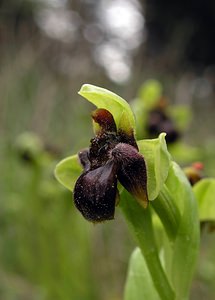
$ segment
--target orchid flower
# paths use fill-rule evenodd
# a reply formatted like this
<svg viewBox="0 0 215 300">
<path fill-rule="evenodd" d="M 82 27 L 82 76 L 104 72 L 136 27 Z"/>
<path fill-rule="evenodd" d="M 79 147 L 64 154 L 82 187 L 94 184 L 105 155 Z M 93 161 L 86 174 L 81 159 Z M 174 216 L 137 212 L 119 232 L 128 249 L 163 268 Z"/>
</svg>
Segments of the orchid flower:
<svg viewBox="0 0 215 300">
<path fill-rule="evenodd" d="M 166 179 L 168 172 L 170 157 L 166 147 L 165 137 L 165 133 L 161 134 L 159 138 L 153 140 L 135 141 L 135 121 L 134 116 L 127 102 L 115 94 L 105 89 L 89 85 L 84 85 L 78 93 L 83 96 L 98 107 L 92 114 L 93 124 L 95 135 L 91 140 L 88 148 L 80 151 L 77 155 L 68 158 L 59 163 L 56 168 L 56 176 L 62 184 L 74 192 L 74 202 L 76 206 L 86 219 L 93 222 L 98 222 L 114 218 L 115 206 L 119 201 L 119 192 L 117 187 L 119 183 L 132 194 L 139 203 L 145 208 L 148 206 L 148 201 L 156 198 L 163 183 Z"/>
</svg>

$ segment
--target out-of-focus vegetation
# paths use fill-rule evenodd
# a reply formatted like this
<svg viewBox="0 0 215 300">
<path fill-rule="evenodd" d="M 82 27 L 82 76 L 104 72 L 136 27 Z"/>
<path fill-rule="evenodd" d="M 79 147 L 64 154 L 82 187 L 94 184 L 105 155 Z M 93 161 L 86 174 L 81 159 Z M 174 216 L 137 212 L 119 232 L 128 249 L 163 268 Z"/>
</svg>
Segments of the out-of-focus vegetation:
<svg viewBox="0 0 215 300">
<path fill-rule="evenodd" d="M 119 214 L 114 221 L 95 226 L 87 223 L 74 208 L 71 194 L 62 188 L 54 179 L 53 172 L 56 161 L 88 145 L 92 134 L 88 116 L 92 107 L 79 101 L 77 92 L 82 84 L 86 82 L 93 83 L 113 90 L 128 100 L 136 98 L 141 85 L 146 79 L 153 78 L 161 82 L 163 96 L 167 97 L 171 107 L 182 104 L 189 107 L 192 114 L 192 119 L 180 139 L 183 144 L 198 148 L 198 159 L 203 162 L 205 175 L 215 177 L 215 129 L 214 116 L 215 112 L 214 91 L 215 75 L 210 34 L 214 33 L 213 21 L 215 17 L 213 2 L 209 1 L 194 3 L 195 10 L 184 8 L 183 3 L 178 1 L 177 7 L 181 5 L 181 14 L 187 17 L 182 18 L 174 17 L 173 9 L 167 9 L 170 4 L 166 1 L 165 18 L 161 17 L 162 10 L 152 2 L 132 0 L 117 1 L 21 0 L 0 0 L 0 168 L 1 172 L 0 191 L 0 298 L 5 300 L 22 299 L 30 300 L 53 299 L 121 299 L 129 256 L 133 248 L 133 243 Z M 215 235 L 203 229 L 202 235 L 200 259 L 193 286 L 192 299 L 215 299 Z M 206 46 L 201 48 L 201 55 L 193 55 L 189 39 Z M 188 148 L 178 149 L 180 158 L 189 156 Z M 200 32 L 196 24 L 200 24 L 207 19 L 206 36 L 202 25 Z M 192 156 L 189 162 L 179 161 L 184 166 L 193 160 Z M 171 34 L 167 31 L 167 25 L 171 30 Z M 197 16 L 192 17 L 193 10 Z M 171 12 L 172 19 L 167 12 Z M 171 48 L 169 41 L 171 35 Z"/>
</svg>

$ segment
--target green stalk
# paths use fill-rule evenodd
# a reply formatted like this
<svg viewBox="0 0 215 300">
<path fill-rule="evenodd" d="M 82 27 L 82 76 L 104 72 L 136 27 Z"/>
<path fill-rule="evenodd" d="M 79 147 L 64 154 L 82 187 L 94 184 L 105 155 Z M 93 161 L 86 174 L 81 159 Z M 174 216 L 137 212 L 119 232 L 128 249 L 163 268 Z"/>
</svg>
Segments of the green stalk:
<svg viewBox="0 0 215 300">
<path fill-rule="evenodd" d="M 167 187 L 164 185 L 159 195 L 155 200 L 150 202 L 155 211 L 159 217 L 163 225 L 170 240 L 174 240 L 176 238 L 181 216 L 179 211 L 178 208 L 173 200 L 171 195 Z"/>
<path fill-rule="evenodd" d="M 177 204 L 181 214 L 181 218 L 176 238 L 174 242 L 172 262 L 172 272 L 171 276 L 173 284 L 175 289 L 176 295 L 176 300 L 188 300 L 189 298 L 190 287 L 195 269 L 199 251 L 199 222 L 197 202 L 195 198 L 191 187 L 188 181 L 183 172 L 177 164 L 172 163 L 166 183 L 170 193 L 174 195 L 174 199 Z"/>
<path fill-rule="evenodd" d="M 154 233 L 152 225 L 151 214 L 150 208 L 144 209 L 125 191 L 122 192 L 120 206 L 124 214 L 130 228 L 133 233 L 138 244 L 144 256 L 147 266 L 152 278 L 153 283 L 159 295 L 162 300 L 174 300 L 175 298 L 174 292 L 171 286 L 164 271 L 159 258 L 158 251 L 155 240 Z"/>
</svg>

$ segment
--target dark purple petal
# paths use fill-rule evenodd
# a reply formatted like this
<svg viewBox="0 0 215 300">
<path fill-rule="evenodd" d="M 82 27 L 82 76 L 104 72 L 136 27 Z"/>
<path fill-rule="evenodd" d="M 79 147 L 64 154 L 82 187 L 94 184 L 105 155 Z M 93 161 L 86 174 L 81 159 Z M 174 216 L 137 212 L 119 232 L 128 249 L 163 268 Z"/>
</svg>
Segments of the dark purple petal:
<svg viewBox="0 0 215 300">
<path fill-rule="evenodd" d="M 86 172 L 87 171 L 90 169 L 90 163 L 88 155 L 89 151 L 89 149 L 85 149 L 81 151 L 78 154 L 79 159 L 81 164 Z"/>
<path fill-rule="evenodd" d="M 85 218 L 90 221 L 95 222 L 99 222 L 112 219 L 114 218 L 115 206 L 116 199 L 117 193 L 117 165 L 113 161 L 109 161 L 108 163 L 103 166 L 96 169 L 85 172 L 79 177 L 76 183 L 74 190 L 74 201 L 76 206 Z"/>
<path fill-rule="evenodd" d="M 143 207 L 147 207 L 148 203 L 147 186 L 147 175 L 145 162 L 143 157 L 133 146 L 123 143 L 119 143 L 111 152 L 112 157 L 113 156 L 114 160 L 118 165 L 119 169 L 117 175 L 120 182 L 137 200 Z"/>
</svg>

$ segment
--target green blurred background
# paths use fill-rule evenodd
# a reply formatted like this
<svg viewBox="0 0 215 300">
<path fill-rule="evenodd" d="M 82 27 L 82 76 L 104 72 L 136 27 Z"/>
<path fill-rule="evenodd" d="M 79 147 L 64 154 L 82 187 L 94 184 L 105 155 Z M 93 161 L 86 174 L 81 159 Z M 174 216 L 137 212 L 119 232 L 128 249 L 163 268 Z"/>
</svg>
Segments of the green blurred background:
<svg viewBox="0 0 215 300">
<path fill-rule="evenodd" d="M 204 163 L 207 176 L 215 176 L 215 121 L 215 5 L 213 1 L 198 1 L 118 0 L 0 0 L 0 205 L 0 299 L 5 300 L 91 300 L 122 299 L 128 261 L 134 245 L 123 219 L 117 209 L 115 220 L 98 225 L 93 225 L 86 222 L 74 207 L 71 194 L 58 184 L 53 175 L 55 164 L 66 155 L 70 155 L 87 146 L 93 134 L 91 127 L 90 113 L 93 107 L 76 94 L 83 83 L 90 83 L 110 89 L 130 101 L 137 96 L 141 85 L 148 79 L 152 78 L 160 81 L 163 87 L 163 93 L 171 105 L 186 105 L 192 113 L 192 120 L 181 140 L 198 149 L 200 158 Z M 192 299 L 204 299 L 211 300 L 215 298 L 215 233 L 203 232 L 199 262 L 192 290 Z"/>
</svg>

